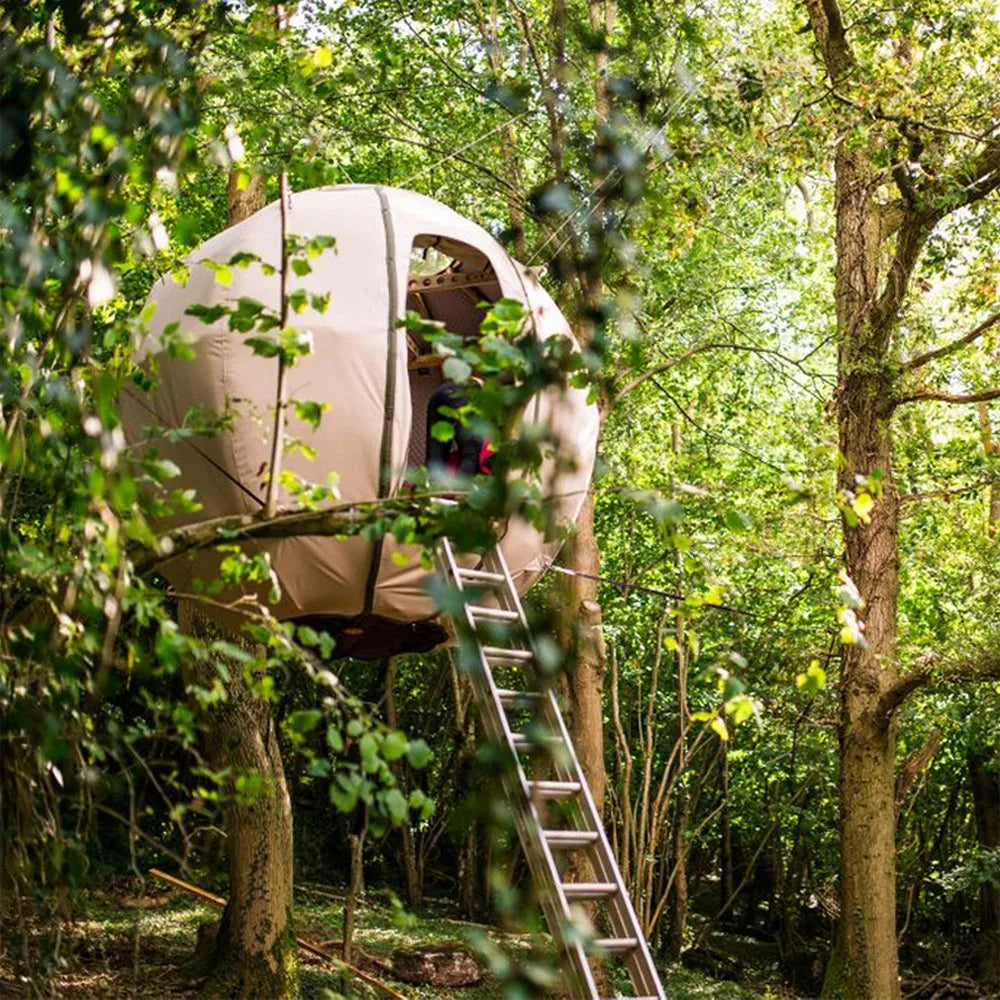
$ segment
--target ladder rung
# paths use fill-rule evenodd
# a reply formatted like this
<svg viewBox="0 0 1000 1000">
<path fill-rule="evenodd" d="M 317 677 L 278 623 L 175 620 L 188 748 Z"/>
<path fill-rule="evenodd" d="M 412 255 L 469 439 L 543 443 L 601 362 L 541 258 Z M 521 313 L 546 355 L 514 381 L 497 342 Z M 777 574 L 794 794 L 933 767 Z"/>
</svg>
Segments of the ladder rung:
<svg viewBox="0 0 1000 1000">
<path fill-rule="evenodd" d="M 592 942 L 594 947 L 610 954 L 623 953 L 631 951 L 638 947 L 638 939 L 629 937 L 631 938 L 600 938 L 596 939 Z"/>
<path fill-rule="evenodd" d="M 533 655 L 530 650 L 513 649 L 491 646 L 482 646 L 482 651 L 488 660 L 492 661 L 525 663 L 530 661 Z"/>
<path fill-rule="evenodd" d="M 559 799 L 572 797 L 581 791 L 581 782 L 572 781 L 537 780 L 528 782 L 529 793 L 542 799 Z"/>
<path fill-rule="evenodd" d="M 511 708 L 530 709 L 534 708 L 542 697 L 539 692 L 519 691 L 508 689 L 498 689 L 497 693 L 501 703 L 506 708 Z"/>
<path fill-rule="evenodd" d="M 459 578 L 463 583 L 497 585 L 506 583 L 504 576 L 499 573 L 478 569 L 471 569 L 459 568 L 458 573 Z"/>
<path fill-rule="evenodd" d="M 605 898 L 614 895 L 619 891 L 616 883 L 581 883 L 564 883 L 563 888 L 566 898 L 572 900 L 593 900 Z"/>
<path fill-rule="evenodd" d="M 563 742 L 561 737 L 557 734 L 546 734 L 530 735 L 519 732 L 515 732 L 511 734 L 511 742 L 515 750 L 519 751 L 538 748 L 560 744 Z"/>
<path fill-rule="evenodd" d="M 519 621 L 520 617 L 517 611 L 470 604 L 466 606 L 468 611 L 475 619 L 480 620 L 500 622 L 514 622 Z"/>
<path fill-rule="evenodd" d="M 571 849 L 586 847 L 596 842 L 599 834 L 595 831 L 575 830 L 545 830 L 542 835 L 552 848 Z"/>
</svg>

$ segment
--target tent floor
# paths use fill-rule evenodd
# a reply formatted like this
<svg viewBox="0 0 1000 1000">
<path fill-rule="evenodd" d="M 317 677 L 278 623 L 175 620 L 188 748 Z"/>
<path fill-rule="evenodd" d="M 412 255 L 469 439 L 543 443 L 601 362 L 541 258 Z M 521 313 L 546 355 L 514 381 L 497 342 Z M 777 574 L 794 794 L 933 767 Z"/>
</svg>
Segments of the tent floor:
<svg viewBox="0 0 1000 1000">
<path fill-rule="evenodd" d="M 333 656 L 337 658 L 348 657 L 365 660 L 374 660 L 409 653 L 428 652 L 448 640 L 448 633 L 436 619 L 413 622 L 401 622 L 373 614 L 364 614 L 349 618 L 336 616 L 314 615 L 291 619 L 295 624 L 309 626 L 318 631 L 326 631 L 338 641 Z"/>
</svg>

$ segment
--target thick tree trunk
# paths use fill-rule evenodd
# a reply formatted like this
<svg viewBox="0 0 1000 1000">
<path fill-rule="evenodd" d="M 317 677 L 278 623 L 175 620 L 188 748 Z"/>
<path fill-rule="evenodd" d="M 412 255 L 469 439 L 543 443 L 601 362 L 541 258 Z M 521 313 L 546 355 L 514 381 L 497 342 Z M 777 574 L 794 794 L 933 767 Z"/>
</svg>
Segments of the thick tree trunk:
<svg viewBox="0 0 1000 1000">
<path fill-rule="evenodd" d="M 894 385 L 886 360 L 890 329 L 872 327 L 872 314 L 877 295 L 878 232 L 872 206 L 875 183 L 870 165 L 862 154 L 842 151 L 837 158 L 837 238 L 836 307 L 840 334 L 838 404 L 839 439 L 841 458 L 838 483 L 843 499 L 853 495 L 871 474 L 881 475 L 881 488 L 867 522 L 854 525 L 844 518 L 845 569 L 865 604 L 856 614 L 864 626 L 864 640 L 843 645 L 841 669 L 840 771 L 841 855 L 840 987 L 849 1000 L 894 1000 L 899 997 L 895 901 L 894 723 L 880 707 L 881 697 L 897 678 L 896 633 L 898 587 L 898 498 L 892 475 L 891 415 Z"/>
<path fill-rule="evenodd" d="M 600 553 L 594 530 L 594 491 L 589 490 L 578 518 L 576 533 L 571 542 L 568 563 L 577 574 L 566 579 L 566 605 L 572 654 L 566 679 L 569 705 L 569 731 L 580 764 L 590 788 L 598 814 L 603 814 L 607 780 L 604 755 L 603 718 L 603 695 L 606 653 L 602 630 L 601 609 L 597 597 L 597 580 L 600 570 Z M 592 864 L 584 852 L 572 852 L 569 857 L 565 878 L 574 882 L 594 882 L 596 878 Z M 598 987 L 603 993 L 606 977 L 603 962 L 594 956 L 590 963 Z M 598 915 L 595 903 L 582 904 L 591 922 L 597 926 Z"/>
<path fill-rule="evenodd" d="M 233 671 L 225 700 L 205 717 L 206 756 L 211 768 L 230 774 L 225 816 L 229 879 L 228 899 L 216 941 L 212 974 L 205 995 L 263 998 L 295 998 L 299 994 L 297 948 L 292 920 L 293 834 L 291 805 L 270 704 L 253 696 L 239 671 Z M 182 601 L 180 616 L 181 629 L 193 635 L 210 638 L 220 634 L 217 625 L 200 615 L 190 603 Z M 212 667 L 193 664 L 189 669 L 196 679 L 210 683 Z M 253 786 L 240 787 L 243 776 L 250 779 Z"/>
<path fill-rule="evenodd" d="M 969 752 L 968 765 L 973 798 L 978 841 L 982 848 L 994 851 L 1000 847 L 1000 774 L 996 760 L 981 753 Z M 979 952 L 980 974 L 984 982 L 992 987 L 1000 984 L 1000 889 L 994 884 L 983 883 L 980 890 L 980 925 Z"/>
<path fill-rule="evenodd" d="M 898 571 L 896 542 L 898 514 L 897 498 L 891 479 L 888 427 L 878 414 L 872 395 L 877 387 L 865 384 L 843 404 L 848 413 L 842 425 L 842 449 L 846 462 L 841 485 L 878 469 L 885 473 L 884 492 L 872 512 L 870 524 L 845 529 L 847 571 L 865 601 L 863 616 L 867 649 L 858 642 L 845 646 L 842 658 L 841 701 L 841 937 L 845 996 L 852 998 L 876 997 L 891 1000 L 899 995 L 896 943 L 895 885 L 896 875 L 894 781 L 895 725 L 879 708 L 880 697 L 895 679 L 895 635 Z"/>
</svg>

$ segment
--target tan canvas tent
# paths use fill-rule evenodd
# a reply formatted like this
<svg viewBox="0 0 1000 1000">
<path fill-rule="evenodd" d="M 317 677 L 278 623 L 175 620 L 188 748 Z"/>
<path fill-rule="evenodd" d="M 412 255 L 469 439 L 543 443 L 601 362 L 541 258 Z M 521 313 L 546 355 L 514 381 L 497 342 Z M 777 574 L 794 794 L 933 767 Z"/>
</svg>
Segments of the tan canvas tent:
<svg viewBox="0 0 1000 1000">
<path fill-rule="evenodd" d="M 313 352 L 289 371 L 289 399 L 325 402 L 330 407 L 315 430 L 289 413 L 287 434 L 303 439 L 319 456 L 313 462 L 294 452 L 284 466 L 308 481 L 322 482 L 328 470 L 337 472 L 342 501 L 358 501 L 397 495 L 409 466 L 424 465 L 427 401 L 442 377 L 439 368 L 413 357 L 412 344 L 397 323 L 408 307 L 445 322 L 448 329 L 471 336 L 484 316 L 478 302 L 509 296 L 525 304 L 540 338 L 569 333 L 567 323 L 532 272 L 512 260 L 485 230 L 432 199 L 400 189 L 348 184 L 296 193 L 289 199 L 288 232 L 300 237 L 331 236 L 336 246 L 312 261 L 312 273 L 291 279 L 291 288 L 332 295 L 325 313 L 306 310 L 290 322 L 313 333 Z M 277 312 L 280 280 L 257 264 L 231 270 L 231 283 L 223 285 L 202 261 L 224 262 L 246 250 L 275 265 L 280 260 L 280 207 L 275 202 L 243 222 L 215 236 L 190 257 L 187 283 L 161 278 L 149 297 L 156 307 L 139 357 L 158 373 L 157 387 L 148 395 L 131 388 L 121 402 L 126 435 L 136 442 L 148 424 L 179 427 L 192 407 L 220 413 L 230 404 L 238 415 L 230 432 L 156 446 L 182 469 L 180 486 L 196 489 L 202 510 L 186 521 L 261 510 L 278 361 L 255 356 L 224 318 L 209 326 L 185 314 L 192 304 L 210 305 L 249 296 Z M 444 639 L 423 586 L 427 574 L 416 564 L 397 566 L 392 540 L 376 546 L 357 538 L 305 537 L 254 544 L 268 553 L 281 586 L 281 602 L 272 609 L 278 618 L 310 621 L 342 634 L 339 651 L 371 656 L 430 647 Z M 546 425 L 559 441 L 560 459 L 570 459 L 571 471 L 550 460 L 542 473 L 546 492 L 562 522 L 577 516 L 593 467 L 598 420 L 582 389 L 541 394 L 530 403 L 524 419 Z M 526 590 L 549 564 L 557 548 L 524 522 L 509 523 L 500 544 L 520 590 Z M 178 589 L 187 590 L 195 578 L 212 579 L 218 556 L 204 553 L 168 563 L 164 573 Z M 160 334 L 174 322 L 190 337 L 196 360 L 177 360 L 163 349 Z"/>
</svg>

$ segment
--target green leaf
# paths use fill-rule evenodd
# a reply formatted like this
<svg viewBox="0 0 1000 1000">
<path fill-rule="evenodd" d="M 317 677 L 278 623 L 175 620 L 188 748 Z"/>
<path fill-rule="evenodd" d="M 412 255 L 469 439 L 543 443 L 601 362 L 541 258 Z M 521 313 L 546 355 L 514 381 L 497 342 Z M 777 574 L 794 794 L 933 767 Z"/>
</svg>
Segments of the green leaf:
<svg viewBox="0 0 1000 1000">
<path fill-rule="evenodd" d="M 461 359 L 456 357 L 449 357 L 444 361 L 443 368 L 443 373 L 445 378 L 458 383 L 463 383 L 468 380 L 472 373 L 471 367 L 468 363 Z"/>
<path fill-rule="evenodd" d="M 215 322 L 223 316 L 229 314 L 229 308 L 224 305 L 207 306 L 200 304 L 195 304 L 190 306 L 185 310 L 185 314 L 199 319 L 206 324 L 211 324 Z"/>
<path fill-rule="evenodd" d="M 804 673 L 799 673 L 796 677 L 796 687 L 804 693 L 812 697 L 816 696 L 826 688 L 827 676 L 819 660 L 814 659 Z"/>
<path fill-rule="evenodd" d="M 338 810 L 345 813 L 353 811 L 358 802 L 359 792 L 358 786 L 354 784 L 344 775 L 337 774 L 329 787 L 329 794 L 331 802 Z"/>
<path fill-rule="evenodd" d="M 295 414 L 298 419 L 308 424 L 315 430 L 320 424 L 323 413 L 329 410 L 329 404 L 325 402 L 307 401 L 293 401 L 292 403 Z"/>
<path fill-rule="evenodd" d="M 455 427 L 453 423 L 449 421 L 435 421 L 431 427 L 431 435 L 433 439 L 442 442 L 448 442 L 453 440 L 455 436 Z"/>
<path fill-rule="evenodd" d="M 407 818 L 408 810 L 408 803 L 402 792 L 397 788 L 392 788 L 383 794 L 382 801 L 383 805 L 393 825 L 398 826 Z"/>
<path fill-rule="evenodd" d="M 730 510 L 725 512 L 724 517 L 724 521 L 727 528 L 734 533 L 744 533 L 750 529 L 751 525 L 750 518 L 744 513 L 738 510 Z"/>
<path fill-rule="evenodd" d="M 316 709 L 294 711 L 288 718 L 288 723 L 292 731 L 299 733 L 306 733 L 316 728 L 322 719 L 322 712 Z"/>
<path fill-rule="evenodd" d="M 277 357 L 281 352 L 281 348 L 274 338 L 263 336 L 255 336 L 244 339 L 244 343 L 251 348 L 254 354 L 262 357 L 269 358 Z"/>
<path fill-rule="evenodd" d="M 319 643 L 319 636 L 314 629 L 306 625 L 300 625 L 297 630 L 298 641 L 303 645 L 310 647 L 316 647 Z"/>
<path fill-rule="evenodd" d="M 709 725 L 712 730 L 722 741 L 729 741 L 729 733 L 726 724 L 722 718 L 716 715 L 712 719 Z"/>
<path fill-rule="evenodd" d="M 425 741 L 421 739 L 409 741 L 406 751 L 407 760 L 411 767 L 418 770 L 427 766 L 433 758 L 433 754 Z"/>
<path fill-rule="evenodd" d="M 404 734 L 401 732 L 393 730 L 386 734 L 383 739 L 382 748 L 382 754 L 385 760 L 391 762 L 398 760 L 403 756 L 407 749 L 407 740 Z"/>
<path fill-rule="evenodd" d="M 379 766 L 378 753 L 379 748 L 377 738 L 371 733 L 365 733 L 361 738 L 359 746 L 362 768 L 366 773 L 373 773 L 378 770 Z"/>
<path fill-rule="evenodd" d="M 231 256 L 228 262 L 229 265 L 245 269 L 252 263 L 260 261 L 260 257 L 256 254 L 248 251 L 239 251 Z"/>
</svg>

